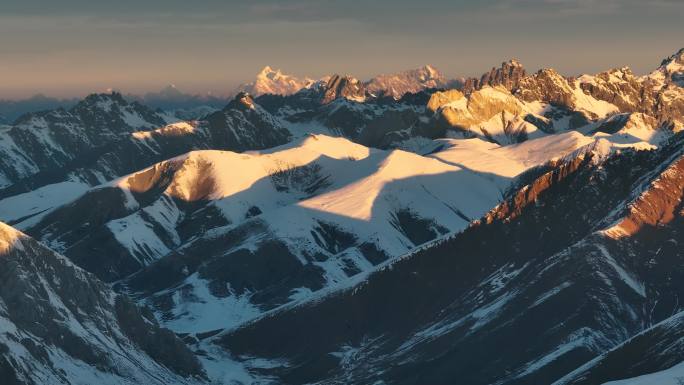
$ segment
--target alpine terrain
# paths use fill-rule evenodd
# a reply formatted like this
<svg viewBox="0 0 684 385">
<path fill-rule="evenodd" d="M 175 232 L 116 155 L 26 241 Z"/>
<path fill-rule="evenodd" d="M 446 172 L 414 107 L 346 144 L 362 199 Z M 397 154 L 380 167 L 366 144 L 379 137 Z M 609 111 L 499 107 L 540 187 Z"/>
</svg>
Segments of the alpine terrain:
<svg viewBox="0 0 684 385">
<path fill-rule="evenodd" d="M 114 92 L 93 94 L 71 104 L 0 121 L 0 384 L 514 384 L 684 384 L 684 48 L 642 76 L 625 67 L 569 78 L 550 68 L 529 72 L 517 60 L 509 60 L 477 77 L 450 79 L 431 65 L 363 80 L 343 73 L 299 78 L 267 66 L 228 99 L 184 94 L 173 86 L 140 97 Z"/>
</svg>

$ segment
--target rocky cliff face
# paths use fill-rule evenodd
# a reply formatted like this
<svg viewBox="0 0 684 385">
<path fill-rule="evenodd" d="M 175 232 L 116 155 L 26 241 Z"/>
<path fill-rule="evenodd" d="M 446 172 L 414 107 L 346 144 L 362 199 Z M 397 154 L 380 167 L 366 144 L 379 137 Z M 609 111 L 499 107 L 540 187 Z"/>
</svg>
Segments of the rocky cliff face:
<svg viewBox="0 0 684 385">
<path fill-rule="evenodd" d="M 658 68 L 647 76 L 638 78 L 634 76 L 628 68 L 616 69 L 593 76 L 584 76 L 579 79 L 580 87 L 587 93 L 598 99 L 612 103 L 619 107 L 621 111 L 626 112 L 638 111 L 648 114 L 656 118 L 661 123 L 670 125 L 674 129 L 678 130 L 684 127 L 682 116 L 684 112 L 684 88 L 681 79 L 684 72 L 684 51 L 680 50 L 679 52 L 664 60 Z"/>
<path fill-rule="evenodd" d="M 528 102 L 539 101 L 544 101 L 553 104 L 573 109 L 577 107 L 574 99 L 573 87 L 569 81 L 553 69 L 543 69 L 532 75 L 523 79 L 515 90 L 515 94 L 521 99 Z"/>
<path fill-rule="evenodd" d="M 365 100 L 366 96 L 366 90 L 364 85 L 357 79 L 347 76 L 333 75 L 324 87 L 321 103 L 323 104 L 327 104 L 339 98 L 343 98 L 361 102 Z"/>
<path fill-rule="evenodd" d="M 636 385 L 646 383 L 662 384 L 669 383 L 676 384 L 682 379 L 681 372 L 681 358 L 684 354 L 684 336 L 682 332 L 684 328 L 684 313 L 680 312 L 647 329 L 620 345 L 582 366 L 556 382 L 560 385 L 569 384 L 593 384 L 606 383 L 612 380 L 620 379 L 631 385 Z"/>
<path fill-rule="evenodd" d="M 129 299 L 115 294 L 92 275 L 78 268 L 66 259 L 6 225 L 0 223 L 0 277 L 0 318 L 3 326 L 0 332 L 0 376 L 6 384 L 37 384 L 54 383 L 75 384 L 92 381 L 105 384 L 145 382 L 155 384 L 192 384 L 204 382 L 204 370 L 195 357 L 173 333 L 159 327 L 153 317 L 137 308 Z"/>
<path fill-rule="evenodd" d="M 489 72 L 485 73 L 479 78 L 469 78 L 465 80 L 461 90 L 466 94 L 469 94 L 486 86 L 502 86 L 510 91 L 511 91 L 517 88 L 521 80 L 526 76 L 526 72 L 523 66 L 517 61 L 513 59 L 503 63 L 500 68 L 492 68 Z"/>
</svg>

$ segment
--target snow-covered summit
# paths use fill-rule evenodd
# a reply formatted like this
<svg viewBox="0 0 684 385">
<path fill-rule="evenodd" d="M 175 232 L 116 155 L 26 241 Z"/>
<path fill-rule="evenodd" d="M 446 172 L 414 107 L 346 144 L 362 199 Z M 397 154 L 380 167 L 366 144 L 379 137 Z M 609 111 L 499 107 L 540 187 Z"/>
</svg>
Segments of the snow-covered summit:
<svg viewBox="0 0 684 385">
<path fill-rule="evenodd" d="M 670 82 L 680 87 L 684 87 L 684 47 L 678 51 L 678 52 L 663 60 L 660 66 L 647 77 L 659 82 Z"/>
<path fill-rule="evenodd" d="M 378 96 L 383 95 L 390 96 L 396 99 L 400 98 L 407 93 L 415 93 L 426 89 L 447 87 L 448 82 L 442 73 L 434 67 L 430 65 L 426 65 L 419 68 L 400 72 L 393 74 L 385 74 L 379 75 L 373 78 L 366 83 L 366 87 L 368 91 Z"/>
<path fill-rule="evenodd" d="M 255 96 L 259 96 L 264 94 L 287 95 L 293 94 L 305 88 L 312 86 L 316 81 L 308 77 L 298 78 L 294 76 L 285 74 L 279 69 L 274 69 L 270 66 L 266 66 L 256 75 L 256 79 L 252 82 L 239 87 L 241 91 L 246 91 Z"/>
</svg>

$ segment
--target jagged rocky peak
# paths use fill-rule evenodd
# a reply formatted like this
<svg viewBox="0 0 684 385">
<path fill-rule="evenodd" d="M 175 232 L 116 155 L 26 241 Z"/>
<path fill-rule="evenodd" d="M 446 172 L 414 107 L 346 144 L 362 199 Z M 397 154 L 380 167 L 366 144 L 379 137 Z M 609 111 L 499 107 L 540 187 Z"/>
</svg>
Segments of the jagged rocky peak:
<svg viewBox="0 0 684 385">
<path fill-rule="evenodd" d="M 514 92 L 519 98 L 527 102 L 540 101 L 548 102 L 552 104 L 564 106 L 571 108 L 575 108 L 575 101 L 573 95 L 573 88 L 569 81 L 555 70 L 547 68 L 540 70 L 531 76 L 527 76 L 521 79 Z"/>
<path fill-rule="evenodd" d="M 668 83 L 676 85 L 680 87 L 684 87 L 684 47 L 676 53 L 662 61 L 661 66 L 649 76 Z"/>
<path fill-rule="evenodd" d="M 243 91 L 237 94 L 234 98 L 226 107 L 226 109 L 233 109 L 233 108 L 241 110 L 250 109 L 255 109 L 255 104 L 253 98 L 250 93 Z"/>
<path fill-rule="evenodd" d="M 679 51 L 667 58 L 662 61 L 661 66 L 666 66 L 672 63 L 676 63 L 679 64 L 684 65 L 684 48 L 681 48 Z"/>
<path fill-rule="evenodd" d="M 294 76 L 285 74 L 279 69 L 274 69 L 270 66 L 265 66 L 257 75 L 253 82 L 240 86 L 240 90 L 248 92 L 254 96 L 258 96 L 266 94 L 287 95 L 293 94 L 304 88 L 309 87 L 316 82 L 308 77 L 300 78 Z"/>
<path fill-rule="evenodd" d="M 348 75 L 341 76 L 341 75 L 336 74 L 331 76 L 324 88 L 323 96 L 321 102 L 323 104 L 327 104 L 339 98 L 343 98 L 355 101 L 364 101 L 366 97 L 366 90 L 364 84 L 357 79 Z"/>
<path fill-rule="evenodd" d="M 385 74 L 379 75 L 367 82 L 366 87 L 369 92 L 377 96 L 385 95 L 398 99 L 407 93 L 416 93 L 426 89 L 435 88 L 441 88 L 447 86 L 448 82 L 442 73 L 434 67 L 430 65 L 425 66 L 415 69 L 400 72 L 392 74 Z"/>
<path fill-rule="evenodd" d="M 584 75 L 578 78 L 580 88 L 586 93 L 599 100 L 603 100 L 611 103 L 618 107 L 622 112 L 627 112 L 642 111 L 647 112 L 652 110 L 654 101 L 653 98 L 648 98 L 644 92 L 644 88 L 639 78 L 635 76 L 629 67 L 622 67 L 613 69 L 594 75 Z"/>
<path fill-rule="evenodd" d="M 87 96 L 81 101 L 76 105 L 76 108 L 83 107 L 96 107 L 104 110 L 109 111 L 113 105 L 127 105 L 128 103 L 124 98 L 122 94 L 115 91 L 105 93 L 97 93 L 91 94 Z"/>
<path fill-rule="evenodd" d="M 510 59 L 509 61 L 503 62 L 499 68 L 494 67 L 488 72 L 483 74 L 479 79 L 475 78 L 469 78 L 464 81 L 463 90 L 464 93 L 468 94 L 485 86 L 492 86 L 501 85 L 510 90 L 514 90 L 522 79 L 526 76 L 526 71 L 521 63 L 514 59 Z"/>
</svg>

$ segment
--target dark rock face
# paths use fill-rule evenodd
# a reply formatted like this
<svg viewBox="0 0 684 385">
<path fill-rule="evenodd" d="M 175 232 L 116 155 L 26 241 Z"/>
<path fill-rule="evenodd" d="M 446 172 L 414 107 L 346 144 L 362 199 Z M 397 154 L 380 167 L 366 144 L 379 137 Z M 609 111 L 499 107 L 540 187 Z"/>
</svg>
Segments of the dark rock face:
<svg viewBox="0 0 684 385">
<path fill-rule="evenodd" d="M 332 135 L 345 137 L 353 141 L 370 147 L 389 148 L 406 139 L 424 134 L 421 129 L 427 124 L 420 121 L 421 117 L 427 120 L 425 105 L 434 89 L 426 90 L 414 94 L 408 93 L 399 99 L 365 96 L 361 98 L 362 93 L 357 93 L 358 98 L 348 99 L 344 97 L 333 98 L 326 104 L 321 104 L 325 94 L 336 95 L 329 89 L 324 88 L 320 90 L 310 89 L 303 90 L 294 95 L 284 96 L 266 95 L 258 97 L 255 101 L 273 115 L 291 124 L 319 126 L 324 126 Z"/>
<path fill-rule="evenodd" d="M 28 232 L 34 236 L 48 242 L 67 245 L 59 250 L 66 255 L 78 265 L 106 281 L 110 281 L 119 277 L 123 273 L 131 274 L 139 269 L 139 262 L 123 250 L 119 243 L 115 240 L 111 232 L 107 230 L 106 223 L 113 219 L 124 217 L 129 213 L 124 193 L 120 189 L 112 188 L 103 188 L 89 192 L 75 202 L 60 208 L 51 214 Z"/>
<path fill-rule="evenodd" d="M 369 277 L 362 285 L 317 302 L 276 313 L 216 338 L 216 343 L 236 354 L 288 358 L 290 365 L 268 371 L 284 383 L 334 382 L 367 383 L 380 380 L 394 384 L 452 383 L 487 384 L 498 382 L 510 384 L 549 384 L 680 308 L 675 299 L 684 293 L 683 253 L 674 246 L 657 250 L 668 239 L 682 239 L 682 184 L 671 178 L 682 173 L 681 135 L 677 141 L 659 151 L 631 152 L 603 160 L 598 153 L 589 153 L 553 166 L 524 187 L 510 194 L 507 202 L 461 234 L 435 244 Z M 644 189 L 667 190 L 665 195 L 645 196 L 649 207 L 661 207 L 656 222 L 646 222 L 634 235 L 618 239 L 597 231 L 615 222 L 614 215 L 625 216 L 627 204 Z M 681 361 L 682 356 L 675 354 L 667 362 Z"/>
<path fill-rule="evenodd" d="M 515 60 L 510 60 L 501 64 L 501 67 L 497 68 L 493 68 L 488 72 L 483 74 L 479 79 L 475 78 L 470 78 L 466 79 L 462 87 L 462 92 L 467 95 L 486 86 L 495 86 L 500 85 L 511 91 L 517 88 L 521 80 L 526 76 L 526 72 L 523 66 Z"/>
<path fill-rule="evenodd" d="M 449 232 L 447 231 L 449 230 L 429 220 L 422 218 L 415 213 L 408 209 L 404 209 L 395 212 L 392 221 L 393 226 L 406 235 L 414 245 L 420 245 L 430 241 Z"/>
<path fill-rule="evenodd" d="M 324 89 L 321 101 L 322 104 L 327 104 L 338 98 L 343 98 L 363 100 L 366 96 L 366 91 L 364 85 L 357 79 L 347 76 L 341 76 L 336 74 L 331 77 L 327 83 Z"/>
<path fill-rule="evenodd" d="M 145 313 L 141 314 L 141 310 L 126 298 L 120 296 L 115 299 L 115 309 L 118 322 L 123 332 L 154 360 L 163 364 L 177 373 L 184 377 L 199 376 L 203 375 L 203 368 L 194 355 L 174 333 L 167 329 L 157 327 L 156 320 L 153 314 L 147 310 Z"/>
<path fill-rule="evenodd" d="M 582 384 L 586 385 L 603 383 L 619 379 L 631 378 L 665 370 L 681 362 L 684 352 L 684 314 L 680 312 L 660 323 L 644 331 L 625 343 L 608 352 L 596 361 L 590 363 L 577 372 L 562 379 L 561 384 Z"/>
<path fill-rule="evenodd" d="M 254 150 L 267 148 L 286 143 L 290 138 L 290 133 L 278 123 L 274 117 L 254 103 L 253 99 L 247 94 L 239 94 L 226 108 L 221 111 L 212 114 L 206 117 L 207 129 L 214 142 L 208 145 L 207 148 L 224 149 L 239 152 L 247 150 Z"/>
<path fill-rule="evenodd" d="M 94 374 L 133 381 L 150 381 L 155 384 L 167 381 L 185 382 L 184 378 L 197 378 L 188 382 L 199 381 L 204 375 L 204 371 L 194 356 L 173 333 L 159 328 L 153 318 L 143 317 L 139 309 L 126 298 L 116 295 L 92 275 L 76 267 L 61 256 L 4 224 L 0 224 L 0 277 L 0 299 L 3 304 L 0 316 L 7 328 L 0 338 L 0 374 L 11 383 L 32 384 L 36 378 L 51 383 L 76 383 Z M 73 361 L 73 366 L 64 366 L 67 361 Z M 74 370 L 84 364 L 86 369 Z"/>
</svg>

